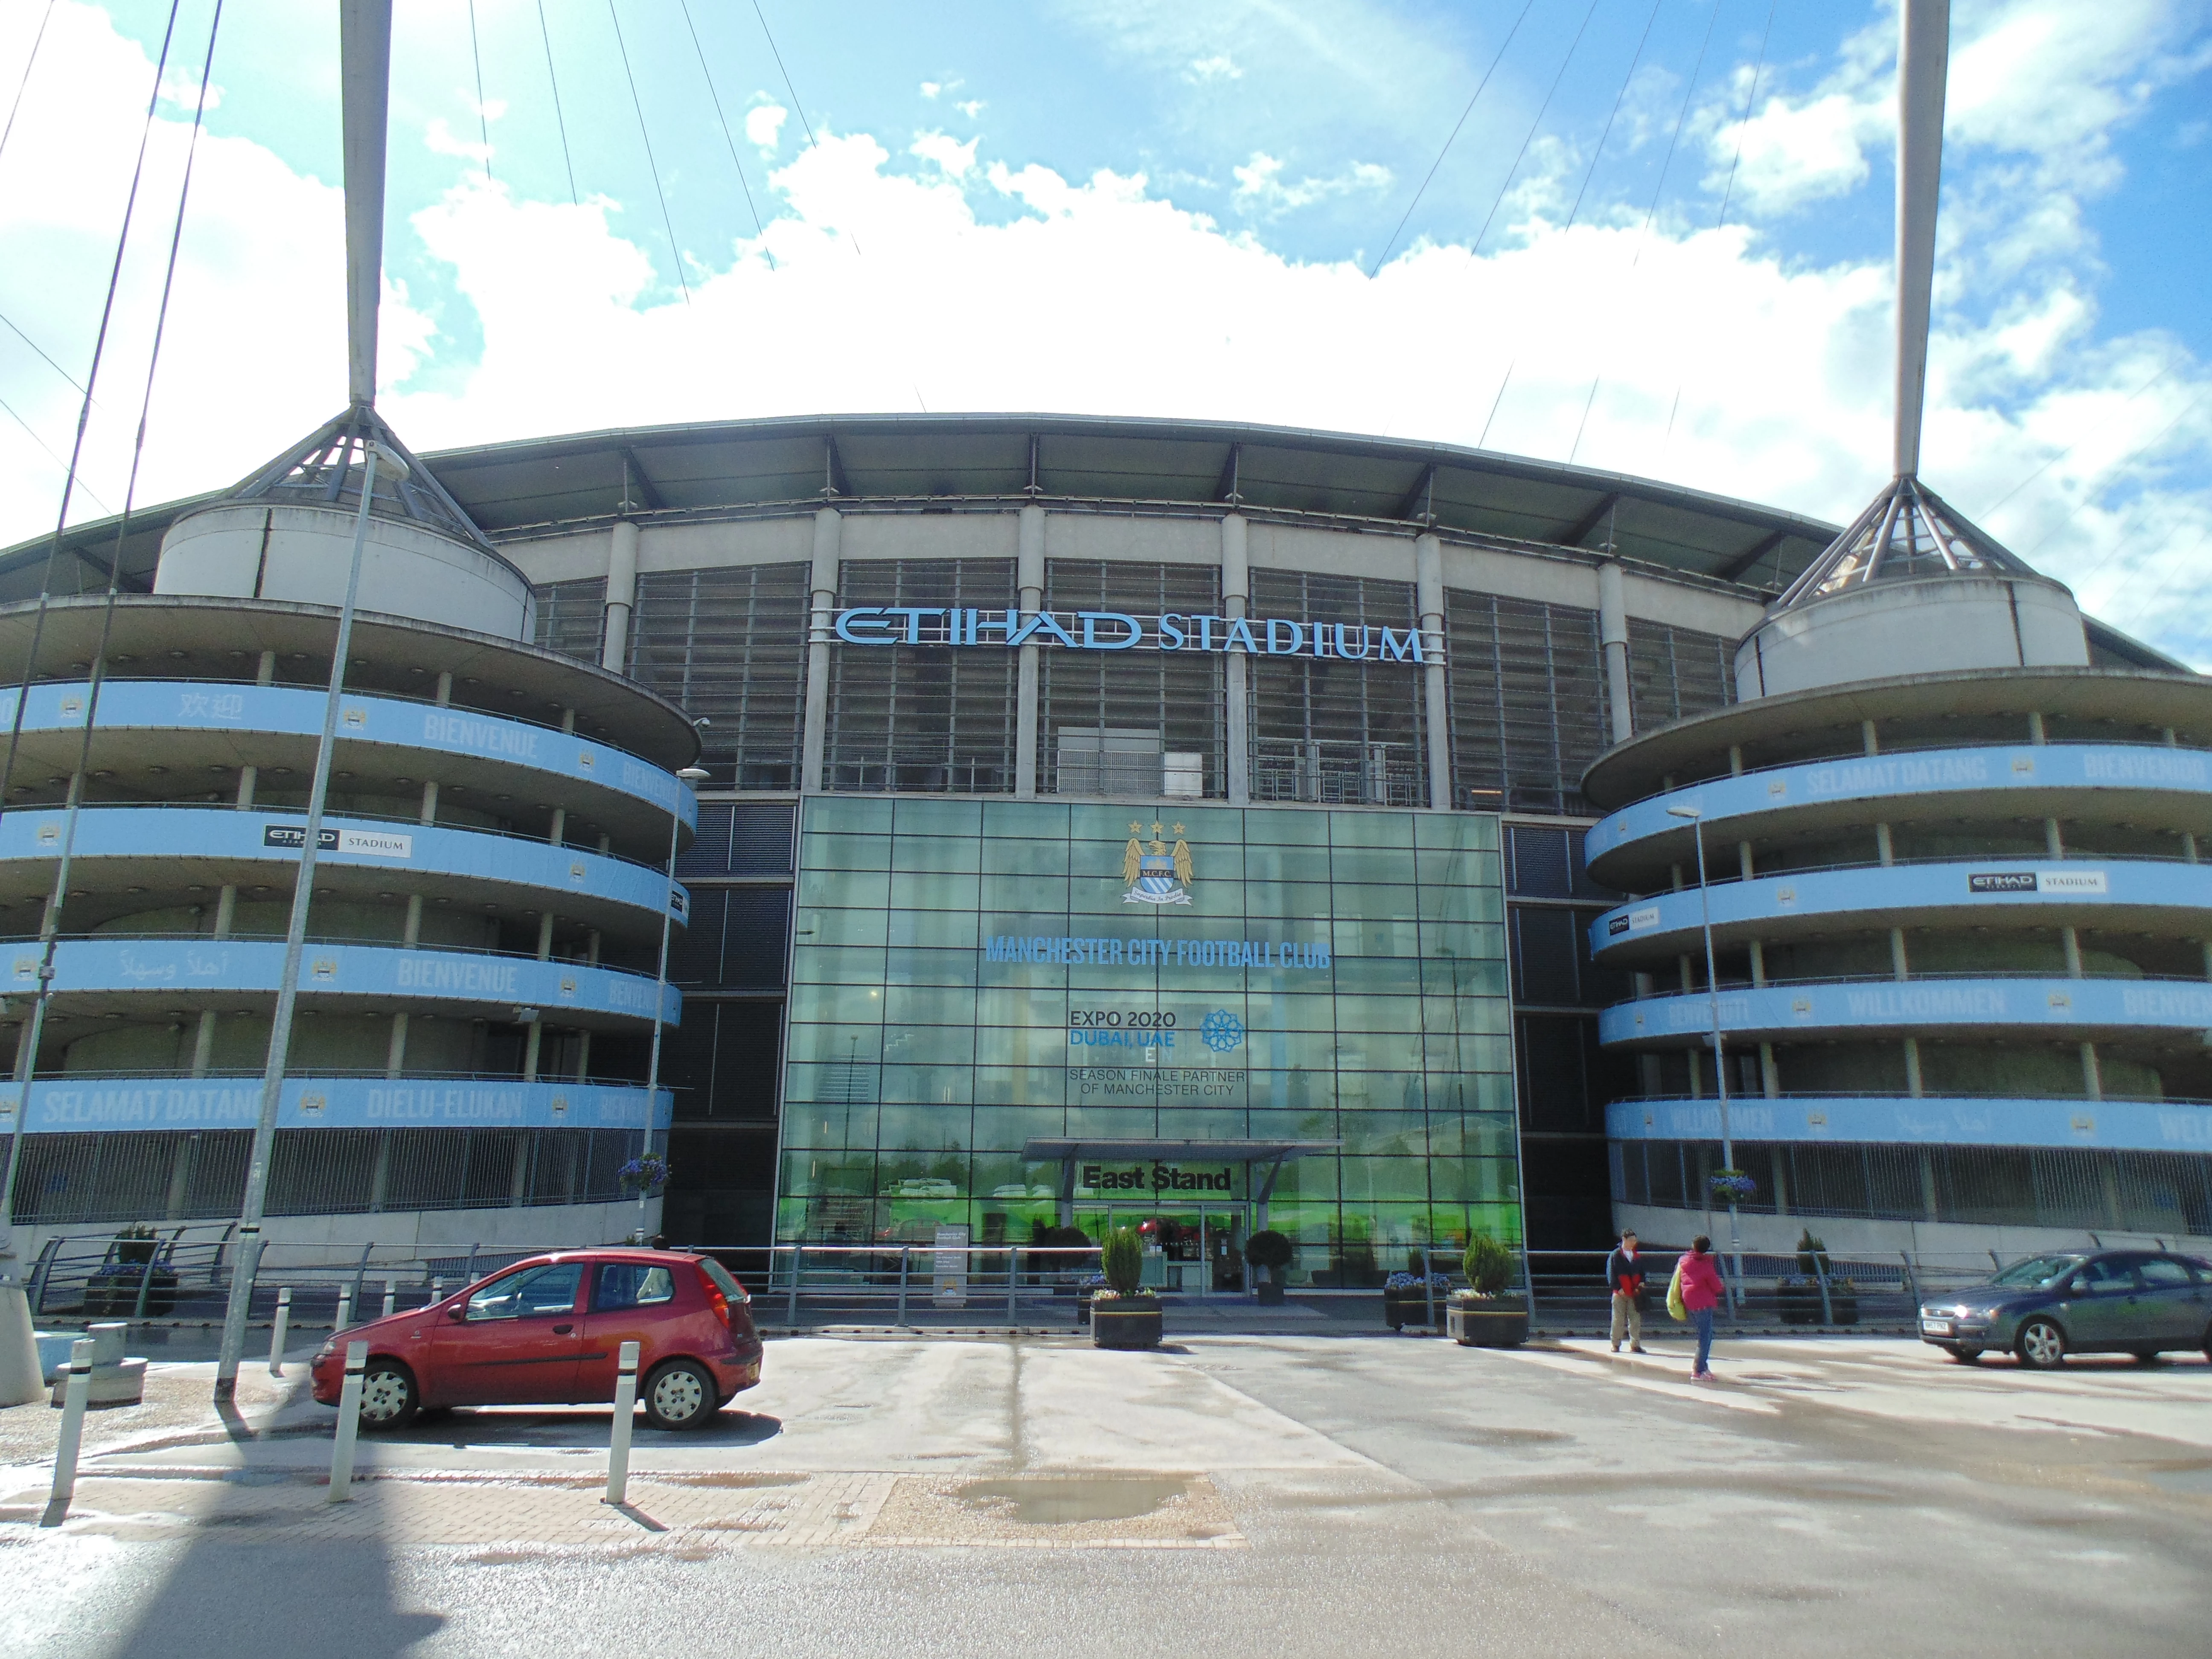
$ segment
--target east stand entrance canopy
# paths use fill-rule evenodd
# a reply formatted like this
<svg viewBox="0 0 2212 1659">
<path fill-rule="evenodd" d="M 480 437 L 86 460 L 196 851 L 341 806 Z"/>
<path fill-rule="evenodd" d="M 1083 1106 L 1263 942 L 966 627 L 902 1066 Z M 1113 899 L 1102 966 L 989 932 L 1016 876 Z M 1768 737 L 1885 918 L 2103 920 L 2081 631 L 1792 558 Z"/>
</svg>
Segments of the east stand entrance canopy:
<svg viewBox="0 0 2212 1659">
<path fill-rule="evenodd" d="M 1129 1200 L 1170 1200 L 1199 1194 L 1195 1176 L 1188 1186 L 1176 1184 L 1187 1164 L 1212 1168 L 1234 1164 L 1268 1166 L 1263 1180 L 1256 1188 L 1247 1182 L 1258 1226 L 1266 1226 L 1267 1206 L 1282 1165 L 1304 1155 L 1339 1152 L 1341 1140 L 1086 1139 L 1035 1138 L 1024 1142 L 1022 1157 L 1032 1163 L 1059 1161 L 1061 1165 L 1059 1200 L 1060 1225 L 1073 1224 L 1079 1165 L 1094 1161 L 1103 1175 L 1110 1165 L 1118 1175 L 1125 1165 L 1138 1175 L 1125 1189 Z"/>
</svg>

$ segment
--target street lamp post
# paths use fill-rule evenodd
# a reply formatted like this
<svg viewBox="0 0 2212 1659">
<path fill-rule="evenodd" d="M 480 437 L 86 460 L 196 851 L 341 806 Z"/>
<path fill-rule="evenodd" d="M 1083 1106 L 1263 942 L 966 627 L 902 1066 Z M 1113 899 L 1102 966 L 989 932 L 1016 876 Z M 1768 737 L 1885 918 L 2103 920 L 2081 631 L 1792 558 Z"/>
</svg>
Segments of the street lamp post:
<svg viewBox="0 0 2212 1659">
<path fill-rule="evenodd" d="M 1689 821 L 1692 824 L 1700 899 L 1701 924 L 1708 984 L 1710 1024 L 1714 1057 L 1724 1170 L 1735 1170 L 1723 1030 L 1720 1020 L 1705 853 L 1703 842 L 1701 807 L 1688 805 L 1668 805 L 1666 810 L 1670 816 Z M 1729 1287 L 1731 1314 L 1735 1313 L 1741 1273 L 1738 1200 L 1732 1189 L 1728 1200 L 1730 1230 L 1731 1279 Z"/>
<path fill-rule="evenodd" d="M 665 870 L 668 884 L 664 895 L 647 1089 L 647 1116 L 641 1158 L 652 1157 L 656 1126 L 658 1079 L 663 1036 L 662 1006 L 665 1000 L 674 897 L 674 870 L 681 821 L 680 801 L 672 807 L 669 849 Z M 681 769 L 675 775 L 687 787 L 695 789 L 711 776 L 705 769 L 694 766 Z M 643 1242 L 645 1209 L 649 1189 L 641 1182 L 638 1198 L 638 1242 Z M 696 728 L 710 723 L 704 718 L 692 722 Z"/>
</svg>

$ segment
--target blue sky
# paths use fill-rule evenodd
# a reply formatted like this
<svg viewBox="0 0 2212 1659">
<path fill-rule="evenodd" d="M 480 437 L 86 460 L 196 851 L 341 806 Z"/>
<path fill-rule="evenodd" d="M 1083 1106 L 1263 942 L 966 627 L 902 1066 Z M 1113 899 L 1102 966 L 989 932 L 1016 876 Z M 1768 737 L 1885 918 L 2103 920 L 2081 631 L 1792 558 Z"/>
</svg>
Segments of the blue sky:
<svg viewBox="0 0 2212 1659">
<path fill-rule="evenodd" d="M 383 405 L 420 448 L 614 424 L 830 410 L 1020 408 L 1248 418 L 1469 443 L 1650 475 L 1844 520 L 1879 485 L 1887 454 L 1895 16 L 1889 5 L 1735 0 L 1500 0 L 1463 5 L 1260 0 L 809 7 L 762 0 L 782 68 L 749 0 L 689 1 L 591 1 L 537 0 L 402 0 L 394 44 Z M 1960 0 L 1956 9 L 1926 477 L 2115 623 L 2196 660 L 2212 661 L 2200 572 L 2212 556 L 2212 327 L 2203 276 L 2212 229 L 2212 7 L 2203 0 Z M 139 495 L 149 500 L 228 482 L 342 402 L 335 19 L 328 6 L 228 0 Z M 0 170 L 0 312 L 82 380 L 167 4 L 56 2 L 27 82 L 22 70 L 46 0 L 16 0 L 0 20 L 0 98 L 26 92 Z M 210 0 L 186 0 L 82 475 L 101 507 L 120 501 Z M 77 394 L 1 328 L 0 535 L 51 524 Z M 1378 275 L 1369 275 L 1492 61 L 1497 66 Z"/>
</svg>

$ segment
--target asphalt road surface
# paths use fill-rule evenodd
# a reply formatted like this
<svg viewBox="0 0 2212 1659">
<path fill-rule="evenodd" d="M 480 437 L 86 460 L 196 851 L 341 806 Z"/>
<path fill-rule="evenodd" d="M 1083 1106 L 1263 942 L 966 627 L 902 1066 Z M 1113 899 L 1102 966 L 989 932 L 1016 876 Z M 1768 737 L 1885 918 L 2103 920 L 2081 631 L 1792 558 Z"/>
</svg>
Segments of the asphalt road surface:
<svg viewBox="0 0 2212 1659">
<path fill-rule="evenodd" d="M 299 1398 L 299 1380 L 254 1378 L 239 1419 L 209 1415 L 204 1366 L 158 1371 L 151 1405 L 99 1418 L 76 1504 L 64 1525 L 40 1528 L 54 1413 L 41 1405 L 0 1412 L 0 1651 L 9 1656 L 489 1655 L 1060 1656 L 1540 1655 L 2206 1654 L 2212 1634 L 2212 1364 L 2089 1360 L 2045 1376 L 1994 1361 L 1968 1370 L 1911 1341 L 1811 1339 L 1723 1345 L 1719 1388 L 1691 1386 L 1679 1344 L 1638 1360 L 1586 1342 L 1484 1352 L 1423 1337 L 1190 1337 L 1155 1355 L 1103 1354 L 1067 1340 L 794 1340 L 770 1344 L 765 1382 L 700 1436 L 638 1435 L 628 1505 L 603 1504 L 606 1410 L 462 1412 L 363 1445 L 354 1502 L 325 1504 L 329 1413 Z"/>
</svg>

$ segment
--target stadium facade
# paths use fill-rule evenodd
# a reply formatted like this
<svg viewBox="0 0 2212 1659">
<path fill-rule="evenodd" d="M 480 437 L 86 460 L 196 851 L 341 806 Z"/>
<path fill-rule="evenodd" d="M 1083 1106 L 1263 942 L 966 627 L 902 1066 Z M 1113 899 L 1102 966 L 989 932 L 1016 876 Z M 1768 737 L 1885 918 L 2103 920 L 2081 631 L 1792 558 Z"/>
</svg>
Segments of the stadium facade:
<svg viewBox="0 0 2212 1659">
<path fill-rule="evenodd" d="M 2025 632 L 2055 617 L 2058 660 L 1887 673 L 1880 690 L 1778 689 L 1804 604 L 1769 609 L 1833 553 L 1834 526 L 1666 485 L 1481 453 L 1275 428 L 1042 416 L 780 420 L 604 433 L 446 453 L 427 465 L 484 556 L 526 580 L 526 639 L 370 615 L 363 702 L 387 696 L 408 737 L 350 750 L 363 826 L 422 815 L 398 793 L 444 783 L 436 824 L 493 861 L 362 865 L 316 933 L 565 981 L 589 964 L 651 981 L 653 899 L 571 890 L 574 867 L 653 876 L 697 731 L 709 779 L 675 867 L 687 914 L 669 966 L 683 1006 L 660 1070 L 673 1095 L 665 1231 L 708 1243 L 923 1241 L 958 1225 L 978 1244 L 1136 1215 L 1167 1222 L 1186 1289 L 1231 1285 L 1243 1237 L 1264 1220 L 1302 1238 L 1301 1278 L 1355 1285 L 1478 1225 L 1546 1246 L 1601 1243 L 1620 1210 L 1664 1240 L 1698 1230 L 1717 1134 L 1685 823 L 1664 809 L 1702 791 L 1740 1122 L 1775 1228 L 1817 1212 L 1856 1226 L 2088 1224 L 2043 1199 L 2054 1158 L 2105 1225 L 2200 1232 L 2206 1161 L 2191 1106 L 2210 1012 L 2194 867 L 2205 683 L 2094 621 L 2027 572 L 2003 586 Z M 163 537 L 252 505 L 217 497 L 70 534 L 65 550 L 90 587 L 122 565 L 118 690 L 181 649 L 259 736 L 117 710 L 149 761 L 196 767 L 299 765 L 292 729 L 259 705 L 313 678 L 329 607 L 204 579 L 189 601 L 157 576 Z M 457 989 L 435 1060 L 410 1031 L 406 1060 L 497 1089 L 581 1091 L 608 1066 L 643 1121 L 641 1006 L 519 1022 L 557 997 L 517 977 L 495 999 Z M 550 1102 L 478 1159 L 457 1139 L 412 1221 L 456 1238 L 625 1230 L 541 1183 Z M 140 1154 L 159 1131 L 121 1119 L 28 1137 L 79 1160 L 52 1223 L 221 1213 L 226 1187 Z M 194 1079 L 198 1002 L 131 991 L 135 1047 L 97 1029 L 117 997 L 62 954 L 58 981 L 94 1024 L 39 1059 L 40 1083 Z M 364 1237 L 392 1194 L 302 1151 L 291 1209 Z M 315 981 L 302 1003 L 363 1054 L 421 1003 Z M 0 823 L 26 936 L 55 860 L 14 799 Z M 112 883 L 147 888 L 131 945 L 210 926 L 124 858 Z M 455 756 L 424 737 L 446 672 L 496 752 Z M 45 547 L 0 560 L 1 629 L 29 627 Z M 514 742 L 565 755 L 570 711 L 621 774 L 520 761 Z M 93 821 L 117 823 L 167 793 L 115 766 Z M 483 932 L 407 934 L 415 899 Z M 1950 866 L 2039 883 L 1948 892 Z M 69 694 L 45 656 L 31 701 Z M 230 798 L 190 809 L 199 818 L 252 816 Z"/>
</svg>

